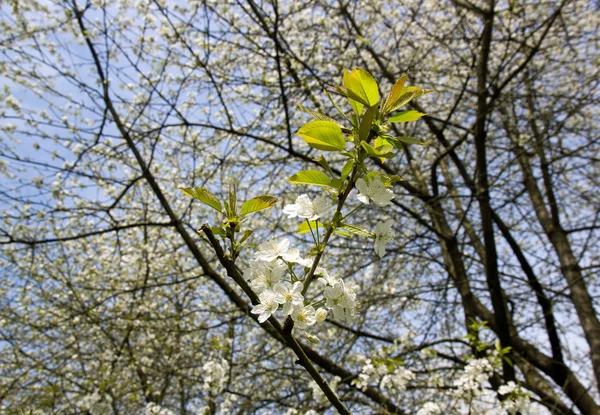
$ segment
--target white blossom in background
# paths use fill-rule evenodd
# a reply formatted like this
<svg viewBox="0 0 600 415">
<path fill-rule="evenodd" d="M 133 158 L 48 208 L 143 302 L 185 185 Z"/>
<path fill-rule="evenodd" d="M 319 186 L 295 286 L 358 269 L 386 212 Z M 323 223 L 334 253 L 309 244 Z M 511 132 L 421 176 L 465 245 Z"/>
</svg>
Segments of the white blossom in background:
<svg viewBox="0 0 600 415">
<path fill-rule="evenodd" d="M 356 181 L 356 187 L 360 193 L 357 196 L 360 201 L 365 204 L 369 204 L 371 199 L 377 206 L 383 207 L 390 205 L 391 201 L 394 197 L 392 190 L 386 188 L 384 184 L 379 177 L 374 177 L 368 182 L 361 178 Z"/>
<path fill-rule="evenodd" d="M 83 398 L 80 404 L 83 408 L 87 410 L 92 415 L 107 415 L 112 413 L 112 409 L 110 403 L 112 400 L 109 395 L 101 395 L 97 390 L 94 393 Z"/>
<path fill-rule="evenodd" d="M 258 319 L 259 323 L 265 322 L 278 308 L 280 304 L 284 303 L 284 299 L 281 294 L 270 290 L 264 290 L 259 296 L 260 304 L 254 306 L 250 313 L 259 315 Z"/>
<path fill-rule="evenodd" d="M 224 359 L 218 360 L 211 360 L 205 363 L 202 368 L 203 386 L 204 389 L 214 395 L 220 394 L 223 390 L 226 384 L 228 379 L 229 365 L 228 361 Z"/>
<path fill-rule="evenodd" d="M 269 262 L 274 260 L 280 258 L 288 262 L 298 262 L 300 259 L 299 250 L 295 248 L 291 248 L 289 239 L 285 238 L 278 242 L 274 241 L 268 241 L 259 245 L 258 250 L 255 254 L 255 258 L 260 260 Z"/>
<path fill-rule="evenodd" d="M 306 193 L 297 198 L 295 204 L 289 204 L 284 207 L 283 212 L 285 214 L 290 218 L 298 217 L 313 221 L 323 217 L 333 206 L 330 198 L 326 195 L 318 195 L 313 202 Z"/>
<path fill-rule="evenodd" d="M 395 232 L 391 229 L 394 222 L 391 218 L 385 222 L 378 222 L 375 229 L 375 251 L 381 259 L 385 254 L 385 246 L 393 241 L 395 237 Z"/>
<path fill-rule="evenodd" d="M 294 310 L 303 306 L 304 298 L 301 293 L 303 288 L 302 282 L 298 281 L 293 284 L 286 281 L 276 284 L 274 288 L 274 291 L 282 295 L 284 300 L 283 305 L 283 314 L 286 316 L 292 314 Z"/>
<path fill-rule="evenodd" d="M 480 394 L 484 385 L 488 382 L 488 378 L 493 374 L 493 367 L 487 358 L 472 359 L 465 368 L 463 372 L 454 383 L 454 385 L 457 389 L 455 393 L 459 396 L 464 397 L 472 397 Z"/>
<path fill-rule="evenodd" d="M 498 393 L 507 397 L 501 403 L 503 408 L 511 415 L 521 412 L 525 411 L 529 405 L 530 401 L 529 395 L 522 390 L 520 386 L 513 381 L 509 381 L 506 385 L 501 385 L 498 389 Z"/>
<path fill-rule="evenodd" d="M 146 405 L 144 415 L 174 415 L 174 413 L 168 409 L 164 408 L 157 404 L 152 402 L 150 402 Z"/>
<path fill-rule="evenodd" d="M 392 390 L 396 393 L 404 392 L 408 384 L 415 379 L 415 374 L 411 371 L 402 367 L 397 367 L 392 373 L 384 375 L 381 381 L 380 387 L 385 388 Z"/>
<path fill-rule="evenodd" d="M 360 372 L 357 378 L 351 382 L 359 389 L 365 391 L 371 382 L 378 382 L 381 378 L 387 371 L 387 367 L 384 365 L 377 365 L 369 358 L 365 359 Z M 365 358 L 363 357 L 361 360 Z"/>
<path fill-rule="evenodd" d="M 441 415 L 442 411 L 440 407 L 435 403 L 431 402 L 428 402 L 424 404 L 422 408 L 417 411 L 416 415 Z"/>
</svg>

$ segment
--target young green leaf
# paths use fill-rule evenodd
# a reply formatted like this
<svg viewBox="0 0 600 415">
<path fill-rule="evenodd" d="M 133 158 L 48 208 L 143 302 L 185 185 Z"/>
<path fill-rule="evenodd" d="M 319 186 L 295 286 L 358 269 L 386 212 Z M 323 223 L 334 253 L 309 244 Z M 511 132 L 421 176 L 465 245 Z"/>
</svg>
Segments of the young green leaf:
<svg viewBox="0 0 600 415">
<path fill-rule="evenodd" d="M 348 98 L 353 110 L 356 115 L 360 116 L 364 107 L 364 104 L 368 106 L 367 102 L 360 96 L 356 94 L 352 91 L 345 87 L 339 86 L 335 86 L 334 89 L 337 93 Z"/>
<path fill-rule="evenodd" d="M 344 87 L 356 97 L 348 97 L 370 107 L 375 106 L 379 101 L 379 94 L 378 87 L 376 82 L 369 72 L 361 69 L 355 69 L 351 71 L 344 69 L 343 82 Z"/>
<path fill-rule="evenodd" d="M 402 92 L 404 85 L 408 75 L 405 74 L 394 84 L 381 110 L 382 114 L 386 114 L 391 111 L 387 108 L 391 108 L 393 103 L 397 101 L 399 97 Z"/>
<path fill-rule="evenodd" d="M 344 165 L 341 172 L 341 176 L 342 180 L 346 178 L 350 173 L 352 170 L 355 164 L 353 159 L 349 159 Z"/>
<path fill-rule="evenodd" d="M 417 138 L 401 136 L 397 137 L 386 136 L 382 139 L 394 147 L 401 150 L 403 149 L 403 144 L 415 144 L 425 146 L 430 145 L 431 141 L 424 142 Z"/>
<path fill-rule="evenodd" d="M 314 148 L 325 151 L 339 151 L 344 150 L 346 145 L 340 126 L 333 122 L 329 121 L 311 121 L 301 127 L 296 134 L 302 137 L 308 145 Z"/>
<path fill-rule="evenodd" d="M 415 110 L 410 110 L 406 111 L 400 112 L 390 117 L 388 121 L 391 122 L 408 122 L 417 120 L 426 114 L 420 112 Z"/>
<path fill-rule="evenodd" d="M 298 107 L 309 115 L 315 120 L 320 121 L 327 121 L 332 122 L 340 126 L 341 127 L 343 127 L 343 125 L 333 118 L 317 111 L 306 107 L 299 103 Z"/>
<path fill-rule="evenodd" d="M 365 237 L 371 238 L 375 238 L 375 234 L 368 230 L 359 226 L 351 224 L 345 223 L 341 223 L 340 226 L 342 228 L 353 234 Z"/>
<path fill-rule="evenodd" d="M 434 91 L 431 90 L 425 90 L 419 87 L 412 86 L 406 87 L 404 85 L 407 75 L 405 75 L 399 79 L 393 87 L 381 111 L 384 116 L 402 107 L 415 98 Z"/>
<path fill-rule="evenodd" d="M 202 187 L 188 187 L 186 188 L 179 188 L 184 194 L 200 201 L 206 205 L 222 213 L 222 206 L 220 202 L 216 196 L 206 189 Z"/>
<path fill-rule="evenodd" d="M 241 215 L 247 215 L 255 212 L 273 207 L 279 200 L 275 197 L 267 195 L 263 195 L 251 199 L 243 203 L 241 210 Z"/>
<path fill-rule="evenodd" d="M 378 177 L 383 184 L 387 187 L 392 187 L 393 183 L 397 182 L 402 181 L 402 178 L 396 175 L 390 175 L 377 172 L 370 172 L 365 175 L 364 179 L 367 183 L 371 183 L 370 182 L 377 177 Z"/>
<path fill-rule="evenodd" d="M 304 170 L 300 171 L 286 180 L 292 184 L 304 184 L 322 186 L 330 186 L 330 181 L 329 177 L 325 174 L 319 171 L 313 170 Z"/>
<path fill-rule="evenodd" d="M 373 121 L 376 117 L 378 110 L 376 105 L 367 109 L 361 120 L 359 128 L 359 137 L 360 141 L 365 141 L 368 139 Z"/>
<path fill-rule="evenodd" d="M 324 168 L 331 177 L 335 176 L 334 175 L 326 159 L 322 154 L 318 159 L 314 160 L 318 163 Z"/>
<path fill-rule="evenodd" d="M 369 157 L 382 158 L 391 158 L 394 156 L 394 152 L 388 151 L 389 146 L 384 146 L 377 149 L 374 148 L 364 141 L 361 141 L 361 145 L 365 150 L 367 154 Z"/>
</svg>

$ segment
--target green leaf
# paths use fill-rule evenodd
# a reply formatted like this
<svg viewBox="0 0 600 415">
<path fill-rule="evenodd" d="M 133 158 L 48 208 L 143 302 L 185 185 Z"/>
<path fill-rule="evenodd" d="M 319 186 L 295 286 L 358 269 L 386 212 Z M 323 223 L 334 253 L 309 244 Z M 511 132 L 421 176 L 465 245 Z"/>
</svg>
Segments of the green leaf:
<svg viewBox="0 0 600 415">
<path fill-rule="evenodd" d="M 185 188 L 179 188 L 184 194 L 188 196 L 198 200 L 221 213 L 222 213 L 222 206 L 220 202 L 216 196 L 206 189 L 202 187 L 189 187 Z"/>
<path fill-rule="evenodd" d="M 374 148 L 364 141 L 361 141 L 361 145 L 365 150 L 366 152 L 369 157 L 382 158 L 391 158 L 395 155 L 394 154 L 393 152 L 387 151 L 387 146 L 381 147 L 380 148 L 384 150 L 374 149 L 376 148 Z"/>
<path fill-rule="evenodd" d="M 420 112 L 415 110 L 408 110 L 410 111 L 406 111 L 400 112 L 394 115 L 389 118 L 389 122 L 408 122 L 417 120 L 426 114 Z"/>
<path fill-rule="evenodd" d="M 401 93 L 408 75 L 409 74 L 405 74 L 394 84 L 381 110 L 382 114 L 385 114 L 391 111 L 387 108 L 391 108 L 393 103 L 397 101 Z"/>
<path fill-rule="evenodd" d="M 340 115 L 344 117 L 347 121 L 351 123 L 350 119 L 348 117 L 337 104 L 333 99 L 327 90 L 323 90 L 323 91 L 328 98 L 332 104 L 336 109 Z"/>
<path fill-rule="evenodd" d="M 300 136 L 305 140 L 307 144 L 314 148 L 325 151 L 340 151 L 345 149 L 346 144 L 340 126 L 333 122 L 329 121 L 311 121 L 300 128 L 296 134 Z"/>
<path fill-rule="evenodd" d="M 341 178 L 344 179 L 350 174 L 354 166 L 354 161 L 353 159 L 349 159 L 344 165 L 341 172 Z"/>
<path fill-rule="evenodd" d="M 364 99 L 360 96 L 356 94 L 352 91 L 345 87 L 339 86 L 335 86 L 334 89 L 337 93 L 348 98 L 351 105 L 356 115 L 361 115 L 364 105 L 368 105 Z"/>
<path fill-rule="evenodd" d="M 404 85 L 408 75 L 404 74 L 393 86 L 384 105 L 381 110 L 381 114 L 385 115 L 398 109 L 405 105 L 413 99 L 420 96 L 434 91 L 431 90 L 425 90 L 419 87 L 411 86 L 406 88 Z"/>
<path fill-rule="evenodd" d="M 324 228 L 326 226 L 322 223 L 317 221 L 310 221 L 310 226 L 309 223 L 305 221 L 299 225 L 296 231 L 297 233 L 301 234 L 305 234 L 311 231 L 311 228 L 314 233 L 318 225 L 318 227 L 320 227 Z"/>
<path fill-rule="evenodd" d="M 378 111 L 377 106 L 374 106 L 367 109 L 361 120 L 359 128 L 359 137 L 360 141 L 365 141 L 368 139 L 371 129 L 372 123 L 376 116 Z"/>
<path fill-rule="evenodd" d="M 330 181 L 329 177 L 325 174 L 319 171 L 313 170 L 304 170 L 300 171 L 286 180 L 292 184 L 304 184 L 322 186 L 330 186 Z"/>
<path fill-rule="evenodd" d="M 425 146 L 429 145 L 431 142 L 431 140 L 424 142 L 417 138 L 400 136 L 398 137 L 386 137 L 383 139 L 393 146 L 398 149 L 403 149 L 402 143 L 407 144 L 415 144 Z"/>
<path fill-rule="evenodd" d="M 326 170 L 329 175 L 333 177 L 334 175 L 326 159 L 322 154 L 318 159 L 314 160 L 318 163 Z"/>
<path fill-rule="evenodd" d="M 229 195 L 228 193 L 229 204 L 225 204 L 226 208 L 227 216 L 230 220 L 237 216 L 237 187 L 235 182 L 231 182 L 229 188 Z"/>
<path fill-rule="evenodd" d="M 299 103 L 298 107 L 309 115 L 315 120 L 332 122 L 340 126 L 341 127 L 343 127 L 343 125 L 333 118 L 317 111 L 306 107 Z"/>
<path fill-rule="evenodd" d="M 273 207 L 279 200 L 275 197 L 267 195 L 263 195 L 251 199 L 243 203 L 241 210 L 241 215 L 247 215 L 255 212 Z"/>
<path fill-rule="evenodd" d="M 378 87 L 376 82 L 369 72 L 361 69 L 355 69 L 350 72 L 344 69 L 343 84 L 345 88 L 359 99 L 352 98 L 361 103 L 370 107 L 375 106 L 379 101 L 379 94 Z"/>
<path fill-rule="evenodd" d="M 218 235 L 225 235 L 226 233 L 225 229 L 219 226 L 215 226 L 210 228 L 213 234 Z"/>
<path fill-rule="evenodd" d="M 375 234 L 372 232 L 366 229 L 356 225 L 345 223 L 340 223 L 340 227 L 348 231 L 353 234 L 365 237 L 371 238 L 375 238 Z"/>
<path fill-rule="evenodd" d="M 340 189 L 340 188 L 342 184 L 342 180 L 338 178 L 333 178 L 330 183 L 330 185 L 331 187 L 336 189 Z"/>
<path fill-rule="evenodd" d="M 364 179 L 367 183 L 371 183 L 371 181 L 377 177 L 378 177 L 383 184 L 387 187 L 392 187 L 393 183 L 397 182 L 402 181 L 402 178 L 396 175 L 389 175 L 377 172 L 368 172 L 364 178 Z"/>
</svg>

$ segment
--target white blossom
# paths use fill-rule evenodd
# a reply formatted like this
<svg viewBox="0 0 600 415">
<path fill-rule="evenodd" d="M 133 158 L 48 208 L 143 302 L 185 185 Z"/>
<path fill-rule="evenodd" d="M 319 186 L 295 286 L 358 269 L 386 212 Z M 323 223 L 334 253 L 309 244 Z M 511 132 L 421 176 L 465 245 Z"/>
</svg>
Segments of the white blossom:
<svg viewBox="0 0 600 415">
<path fill-rule="evenodd" d="M 443 413 L 442 412 L 439 406 L 435 403 L 431 402 L 426 402 L 423 406 L 416 414 L 417 415 L 440 415 Z"/>
<path fill-rule="evenodd" d="M 382 379 L 380 386 L 383 388 L 387 388 L 392 390 L 397 393 L 404 392 L 409 382 L 415 379 L 415 376 L 413 372 L 409 370 L 402 367 L 398 367 L 390 374 L 386 374 Z"/>
<path fill-rule="evenodd" d="M 390 189 L 386 188 L 384 184 L 379 177 L 376 176 L 368 182 L 361 178 L 356 181 L 356 187 L 359 191 L 358 198 L 363 204 L 369 204 L 371 199 L 377 206 L 383 207 L 391 204 L 391 200 L 394 198 L 394 194 Z"/>
<path fill-rule="evenodd" d="M 327 311 L 326 309 L 321 307 L 317 309 L 315 315 L 316 321 L 317 323 L 321 323 L 326 319 L 327 315 Z"/>
<path fill-rule="evenodd" d="M 157 404 L 152 402 L 149 402 L 146 406 L 144 415 L 174 415 L 174 413 L 168 409 L 164 408 Z"/>
<path fill-rule="evenodd" d="M 255 258 L 264 261 L 272 261 L 278 258 L 281 258 L 286 261 L 291 262 L 297 262 L 301 259 L 299 254 L 299 250 L 294 248 L 290 248 L 290 243 L 289 239 L 285 238 L 278 242 L 274 241 L 265 242 L 259 245 L 258 250 L 255 254 Z"/>
<path fill-rule="evenodd" d="M 316 321 L 315 316 L 315 308 L 309 305 L 309 306 L 295 308 L 291 314 L 291 316 L 294 322 L 296 327 L 300 329 L 305 329 L 310 326 L 314 325 Z"/>
<path fill-rule="evenodd" d="M 378 222 L 375 229 L 375 251 L 381 259 L 385 254 L 385 246 L 393 241 L 395 236 L 395 232 L 391 228 L 393 224 L 393 220 L 390 219 L 385 222 Z"/>
<path fill-rule="evenodd" d="M 250 268 L 247 269 L 244 274 L 244 278 L 249 281 L 252 288 L 257 294 L 259 294 L 268 289 L 273 289 L 274 286 L 281 281 L 282 277 L 286 271 L 287 267 L 282 261 L 278 260 L 271 262 L 266 262 L 258 260 L 250 262 Z"/>
<path fill-rule="evenodd" d="M 228 378 L 229 369 L 229 365 L 228 361 L 224 359 L 218 360 L 211 360 L 205 363 L 202 368 L 202 375 L 204 382 L 204 389 L 213 394 L 217 394 L 221 393 L 225 386 Z"/>
<path fill-rule="evenodd" d="M 294 309 L 302 307 L 304 300 L 304 298 L 301 293 L 303 288 L 303 283 L 298 281 L 293 284 L 285 281 L 275 285 L 274 290 L 275 291 L 282 295 L 284 300 L 283 305 L 283 314 L 287 316 L 293 313 Z"/>
<path fill-rule="evenodd" d="M 470 397 L 479 395 L 484 385 L 493 373 L 493 368 L 488 359 L 482 358 L 480 359 L 475 359 L 471 360 L 464 370 L 463 373 L 454 383 L 457 388 L 456 394 L 460 396 Z"/>
<path fill-rule="evenodd" d="M 355 314 L 356 300 L 356 295 L 351 287 L 345 285 L 343 281 L 340 280 L 332 286 L 327 286 L 324 291 L 324 295 L 326 299 L 326 306 L 333 310 L 335 318 L 343 321 L 345 320 L 351 322 Z"/>
<path fill-rule="evenodd" d="M 298 217 L 313 221 L 323 217 L 333 206 L 329 197 L 325 195 L 318 195 L 313 202 L 306 193 L 297 198 L 295 204 L 289 204 L 284 207 L 283 213 L 288 215 L 289 218 Z"/>
<path fill-rule="evenodd" d="M 260 302 L 257 306 L 256 304 L 251 311 L 252 314 L 257 314 L 259 315 L 258 319 L 259 323 L 263 323 L 278 309 L 279 305 L 285 302 L 283 296 L 279 293 L 269 290 L 265 290 L 259 295 Z"/>
</svg>

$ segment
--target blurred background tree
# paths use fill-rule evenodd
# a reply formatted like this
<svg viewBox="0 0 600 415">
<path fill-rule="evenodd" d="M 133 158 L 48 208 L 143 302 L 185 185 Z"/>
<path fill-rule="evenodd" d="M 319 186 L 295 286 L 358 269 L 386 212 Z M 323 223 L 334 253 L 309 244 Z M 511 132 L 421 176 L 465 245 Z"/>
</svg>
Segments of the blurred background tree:
<svg viewBox="0 0 600 415">
<path fill-rule="evenodd" d="M 248 318 L 249 303 L 225 275 L 197 228 L 216 217 L 208 209 L 178 194 L 178 185 L 203 185 L 221 196 L 233 177 L 245 199 L 268 192 L 291 204 L 297 195 L 280 179 L 315 163 L 316 155 L 294 133 L 308 118 L 298 104 L 336 116 L 321 90 L 340 83 L 343 68 L 361 67 L 372 73 L 385 91 L 405 72 L 409 83 L 436 91 L 410 103 L 427 116 L 397 132 L 433 142 L 427 147 L 407 147 L 401 157 L 371 167 L 404 178 L 393 188 L 397 196 L 387 214 L 396 222 L 396 240 L 382 261 L 360 238 L 335 238 L 333 253 L 323 259 L 329 271 L 356 283 L 361 304 L 357 321 L 351 325 L 329 318 L 319 344 L 307 346 L 307 352 L 353 413 L 415 413 L 431 400 L 448 413 L 499 413 L 500 386 L 514 380 L 532 395 L 525 413 L 598 414 L 600 373 L 599 272 L 600 169 L 598 127 L 599 5 L 586 1 L 261 1 L 11 1 L 0 2 L 1 52 L 0 215 L 0 408 L 10 414 L 33 409 L 49 413 L 213 413 L 333 413 L 331 408 L 274 333 Z M 460 386 L 470 362 L 494 349 L 495 340 L 510 348 L 478 396 L 466 396 Z M 296 224 L 274 209 L 253 218 L 255 244 L 275 235 L 288 235 L 300 245 L 308 236 L 295 233 Z M 411 371 L 405 383 L 391 385 L 367 369 L 383 363 Z M 377 217 L 362 209 L 362 219 L 373 228 Z M 329 161 L 333 169 L 341 170 L 342 159 Z"/>
</svg>

